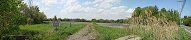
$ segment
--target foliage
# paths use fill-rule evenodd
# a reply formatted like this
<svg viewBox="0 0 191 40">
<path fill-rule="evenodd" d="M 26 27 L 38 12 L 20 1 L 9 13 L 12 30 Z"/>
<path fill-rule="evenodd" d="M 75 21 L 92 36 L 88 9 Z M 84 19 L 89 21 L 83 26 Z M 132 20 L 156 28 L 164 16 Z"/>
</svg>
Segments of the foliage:
<svg viewBox="0 0 191 40">
<path fill-rule="evenodd" d="M 4 36 L 17 35 L 25 35 L 21 33 L 23 33 L 27 32 L 27 34 L 34 34 L 29 32 L 33 32 L 31 31 L 24 31 L 20 30 L 18 26 L 21 25 L 23 25 L 30 22 L 37 23 L 42 22 L 45 17 L 45 15 L 41 12 L 39 12 L 39 10 L 37 6 L 34 6 L 30 8 L 28 8 L 26 4 L 21 1 L 23 0 L 1 0 L 0 3 L 1 4 L 0 7 L 0 40 L 3 36 L 4 39 Z"/>
<path fill-rule="evenodd" d="M 20 9 L 21 1 L 23 0 L 1 0 L 0 3 L 0 40 L 1 38 L 1 37 L 9 35 L 16 35 L 15 32 L 17 32 L 19 30 L 18 25 L 23 24 L 25 24 L 24 20 L 25 21 L 26 20 L 24 14 L 21 13 Z"/>
<path fill-rule="evenodd" d="M 191 38 L 191 36 L 189 36 L 188 32 L 187 32 L 182 28 L 177 25 L 166 26 L 160 27 L 162 26 L 154 24 L 152 25 L 138 25 L 140 24 L 137 25 L 133 24 L 135 25 L 130 25 L 127 27 L 126 27 L 128 32 L 130 32 L 127 34 L 131 34 L 140 36 L 142 39 L 143 40 L 190 40 Z"/>
<path fill-rule="evenodd" d="M 165 24 L 169 22 L 176 22 L 177 25 L 179 22 L 179 17 L 180 19 L 179 14 L 179 12 L 175 10 L 171 10 L 173 9 L 167 11 L 165 8 L 163 8 L 160 10 L 159 11 L 157 6 L 148 6 L 143 8 L 139 7 L 135 8 L 134 12 L 132 14 L 132 21 L 136 21 L 131 23 L 133 23 L 146 25 L 150 23 L 152 21 L 158 21 L 158 23 L 161 19 L 161 23 L 159 24 Z M 151 24 L 153 24 L 152 22 Z"/>
<path fill-rule="evenodd" d="M 187 35 L 189 35 L 184 29 L 180 28 L 178 24 L 179 24 L 180 21 L 179 12 L 175 10 L 169 9 L 171 10 L 165 10 L 167 9 L 163 8 L 160 10 L 159 11 L 157 6 L 149 6 L 142 8 L 138 7 L 135 9 L 132 15 L 132 18 L 130 18 L 130 24 L 126 27 L 128 32 L 131 34 L 138 35 L 143 38 L 141 39 L 144 40 L 189 40 L 191 39 L 190 36 Z"/>
<path fill-rule="evenodd" d="M 35 24 L 44 23 L 42 22 L 46 19 L 46 15 L 42 12 L 40 12 L 39 7 L 36 6 L 28 7 L 29 6 L 24 3 L 22 3 L 21 7 L 20 11 L 21 10 L 23 14 L 25 14 L 26 17 L 27 15 L 27 23 L 30 24 Z"/>
<path fill-rule="evenodd" d="M 57 18 L 58 17 L 54 16 L 53 20 L 57 20 Z"/>
<path fill-rule="evenodd" d="M 129 21 L 126 19 L 120 19 L 114 20 L 102 19 L 92 19 L 91 21 L 97 22 L 100 23 L 127 23 Z"/>
<path fill-rule="evenodd" d="M 80 22 L 91 22 L 89 20 L 77 18 L 75 19 L 63 18 L 65 19 L 58 18 L 62 21 L 65 21 L 70 22 L 68 21 Z M 49 18 L 44 21 L 51 21 L 55 18 Z"/>
<path fill-rule="evenodd" d="M 61 23 L 62 25 L 61 24 L 57 31 L 54 31 L 55 28 L 52 27 L 51 23 L 48 24 L 42 24 L 28 25 L 21 25 L 20 28 L 22 30 L 27 30 L 37 32 L 39 32 L 31 37 L 33 38 L 30 38 L 30 40 L 61 40 L 65 39 L 70 35 L 74 34 L 74 33 L 79 31 L 81 28 L 85 27 L 85 24 L 70 24 L 72 25 L 71 28 L 69 23 Z"/>
<path fill-rule="evenodd" d="M 183 24 L 187 26 L 191 26 L 191 16 L 189 16 L 185 18 L 184 17 Z"/>
<path fill-rule="evenodd" d="M 78 18 L 73 19 L 65 18 L 64 19 L 58 18 L 62 20 L 60 21 L 65 21 L 70 22 L 68 21 L 79 22 L 91 22 L 95 21 L 93 22 L 104 23 L 127 23 L 129 21 L 126 19 L 120 19 L 114 20 L 102 19 L 92 19 L 90 20 Z M 44 21 L 51 21 L 55 18 L 49 18 Z"/>
<path fill-rule="evenodd" d="M 114 21 L 116 22 L 114 23 L 128 23 L 129 19 L 118 19 Z"/>
</svg>

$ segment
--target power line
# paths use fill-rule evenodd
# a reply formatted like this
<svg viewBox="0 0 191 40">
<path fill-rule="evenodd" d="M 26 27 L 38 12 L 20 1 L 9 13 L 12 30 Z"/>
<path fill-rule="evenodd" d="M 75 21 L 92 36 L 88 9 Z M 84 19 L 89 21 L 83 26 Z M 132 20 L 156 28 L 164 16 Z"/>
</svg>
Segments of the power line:
<svg viewBox="0 0 191 40">
<path fill-rule="evenodd" d="M 180 15 L 180 26 L 182 21 L 181 20 L 181 15 L 185 5 L 186 1 L 187 0 L 182 0 L 177 2 L 181 2 L 182 3 L 180 13 L 179 17 Z"/>
<path fill-rule="evenodd" d="M 183 2 L 183 5 L 182 3 L 181 8 L 180 12 L 181 14 L 183 10 L 186 2 L 186 0 L 182 0 L 184 1 L 180 1 L 178 2 Z"/>
</svg>

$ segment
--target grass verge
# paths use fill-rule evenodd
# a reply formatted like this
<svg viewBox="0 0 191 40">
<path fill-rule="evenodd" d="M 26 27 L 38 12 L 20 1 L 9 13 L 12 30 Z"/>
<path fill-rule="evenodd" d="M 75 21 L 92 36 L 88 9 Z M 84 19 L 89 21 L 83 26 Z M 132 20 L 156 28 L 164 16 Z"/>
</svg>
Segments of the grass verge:
<svg viewBox="0 0 191 40">
<path fill-rule="evenodd" d="M 52 27 L 51 23 L 47 24 L 43 24 L 29 25 L 21 25 L 20 28 L 22 30 L 28 30 L 36 32 L 40 32 L 37 34 L 33 35 L 33 37 L 29 39 L 34 40 L 63 40 L 67 38 L 68 36 L 73 34 L 78 31 L 86 25 L 84 24 L 72 24 L 71 28 L 70 25 L 71 24 L 65 23 L 61 23 L 61 24 L 57 31 L 54 31 L 54 29 L 56 28 Z"/>
<path fill-rule="evenodd" d="M 187 32 L 183 29 L 176 25 L 167 26 L 153 25 L 132 25 L 128 27 L 126 27 L 128 32 L 131 34 L 140 36 L 142 39 L 143 40 L 191 40 L 191 38 L 188 33 L 189 32 Z"/>
<path fill-rule="evenodd" d="M 124 30 L 126 29 L 118 28 L 110 27 L 104 26 L 95 25 L 95 28 L 98 33 L 99 33 L 97 39 L 98 40 L 114 40 L 121 37 L 129 35 L 128 34 L 128 32 Z"/>
<path fill-rule="evenodd" d="M 96 30 L 99 34 L 97 40 L 114 40 L 121 37 L 129 35 L 136 35 L 142 38 L 140 39 L 143 40 L 191 40 L 191 37 L 189 33 L 187 32 L 182 28 L 176 25 L 172 26 L 166 26 L 152 25 L 153 26 L 145 25 L 133 25 L 123 28 L 116 28 L 104 26 L 95 25 L 96 29 Z"/>
</svg>

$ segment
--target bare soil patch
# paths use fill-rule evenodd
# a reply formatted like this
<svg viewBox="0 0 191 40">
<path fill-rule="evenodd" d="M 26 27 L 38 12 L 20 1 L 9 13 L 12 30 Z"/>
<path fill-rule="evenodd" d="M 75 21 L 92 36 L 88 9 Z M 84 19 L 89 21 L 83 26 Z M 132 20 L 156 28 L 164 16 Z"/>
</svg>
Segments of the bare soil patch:
<svg viewBox="0 0 191 40">
<path fill-rule="evenodd" d="M 95 30 L 93 26 L 90 25 L 92 24 L 88 24 L 87 26 L 82 29 L 78 32 L 74 34 L 69 36 L 67 39 L 68 40 L 95 40 L 97 35 L 97 33 L 93 30 Z"/>
</svg>

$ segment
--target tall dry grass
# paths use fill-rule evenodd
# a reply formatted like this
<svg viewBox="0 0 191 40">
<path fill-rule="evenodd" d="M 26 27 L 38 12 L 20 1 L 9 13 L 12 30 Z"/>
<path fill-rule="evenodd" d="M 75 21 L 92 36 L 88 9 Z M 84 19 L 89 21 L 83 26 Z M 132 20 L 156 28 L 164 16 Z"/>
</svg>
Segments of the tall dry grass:
<svg viewBox="0 0 191 40">
<path fill-rule="evenodd" d="M 138 18 L 133 18 L 128 26 L 126 26 L 126 30 L 130 32 L 129 33 L 133 35 L 137 35 L 141 37 L 142 39 L 143 40 L 191 40 L 190 36 L 188 36 L 188 34 L 185 30 L 180 28 L 178 24 L 177 26 L 176 22 L 170 21 L 168 21 L 168 20 L 164 18 L 158 19 L 154 17 L 152 17 L 145 19 L 137 17 Z"/>
<path fill-rule="evenodd" d="M 161 27 L 160 25 L 151 25 L 153 26 L 147 25 L 132 25 L 128 27 L 127 28 L 127 29 L 130 33 L 134 35 L 138 35 L 142 37 L 142 39 L 151 40 L 174 40 L 179 37 L 177 36 L 179 35 L 178 32 L 178 26 L 165 26 Z"/>
</svg>

